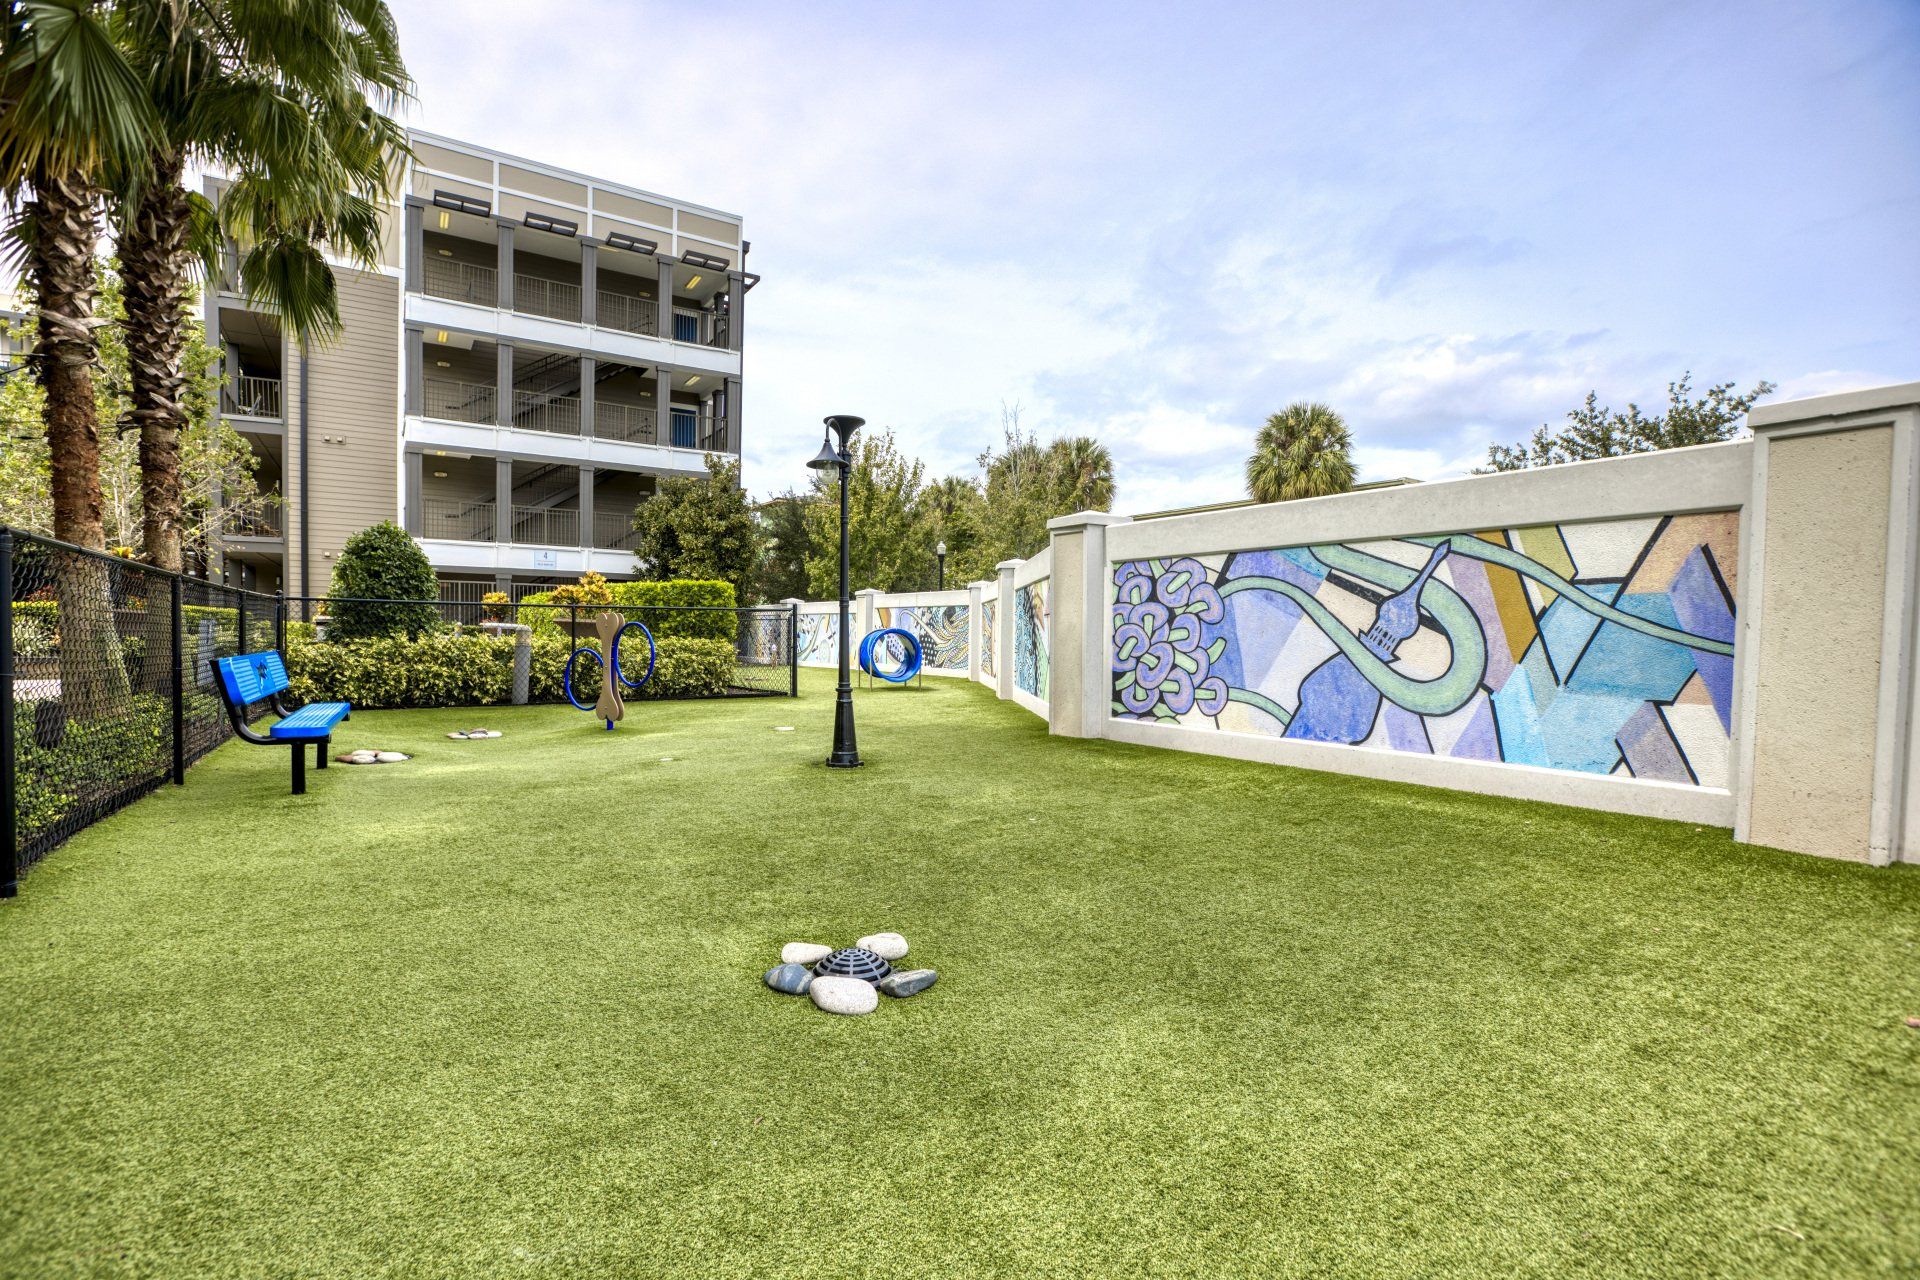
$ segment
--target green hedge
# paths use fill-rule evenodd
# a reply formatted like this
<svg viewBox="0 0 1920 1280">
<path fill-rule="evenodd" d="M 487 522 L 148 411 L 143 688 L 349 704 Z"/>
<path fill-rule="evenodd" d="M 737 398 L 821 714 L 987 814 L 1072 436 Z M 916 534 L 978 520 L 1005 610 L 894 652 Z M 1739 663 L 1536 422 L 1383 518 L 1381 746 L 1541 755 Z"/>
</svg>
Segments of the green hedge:
<svg viewBox="0 0 1920 1280">
<path fill-rule="evenodd" d="M 736 629 L 736 614 L 720 611 L 735 608 L 737 598 L 733 583 L 711 580 L 655 581 L 609 583 L 614 601 L 612 608 L 628 620 L 643 622 L 658 640 L 668 638 L 705 638 L 733 643 Z M 516 620 L 531 627 L 536 637 L 564 635 L 560 622 L 567 611 L 548 608 L 518 609 Z M 538 605 L 552 602 L 550 591 L 524 596 L 521 605 Z M 579 616 L 586 620 L 607 606 L 580 605 Z M 701 612 L 678 612 L 693 606 L 703 607 Z"/>
<path fill-rule="evenodd" d="M 301 702 L 343 700 L 368 709 L 475 706 L 509 703 L 512 690 L 513 638 L 469 633 L 320 642 L 290 632 L 287 657 L 292 697 Z M 659 640 L 655 674 L 633 698 L 646 699 L 709 697 L 725 693 L 733 677 L 735 657 L 731 641 L 672 637 Z M 530 695 L 533 702 L 563 702 L 563 667 L 573 647 L 560 635 L 534 637 Z M 630 659 L 624 664 L 637 676 Z"/>
</svg>

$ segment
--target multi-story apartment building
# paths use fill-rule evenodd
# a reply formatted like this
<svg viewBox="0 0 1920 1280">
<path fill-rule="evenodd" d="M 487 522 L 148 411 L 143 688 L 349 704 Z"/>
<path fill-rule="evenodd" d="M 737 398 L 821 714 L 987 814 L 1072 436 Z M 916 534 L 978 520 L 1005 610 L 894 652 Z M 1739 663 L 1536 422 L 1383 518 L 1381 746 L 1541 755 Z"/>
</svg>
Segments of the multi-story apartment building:
<svg viewBox="0 0 1920 1280">
<path fill-rule="evenodd" d="M 222 549 L 227 576 L 244 585 L 296 595 L 323 595 L 346 537 L 382 519 L 398 519 L 423 545 L 449 599 L 476 599 L 484 590 L 528 590 L 593 569 L 611 578 L 632 577 L 631 514 L 667 476 L 703 474 L 706 453 L 740 453 L 743 298 L 753 283 L 739 216 L 416 131 L 380 270 L 337 269 L 344 330 L 336 341 L 304 351 L 284 336 L 276 317 L 251 307 L 221 282 L 205 299 L 208 336 L 225 354 L 222 413 L 256 448 L 261 486 L 284 497 L 276 518 L 228 528 Z"/>
</svg>

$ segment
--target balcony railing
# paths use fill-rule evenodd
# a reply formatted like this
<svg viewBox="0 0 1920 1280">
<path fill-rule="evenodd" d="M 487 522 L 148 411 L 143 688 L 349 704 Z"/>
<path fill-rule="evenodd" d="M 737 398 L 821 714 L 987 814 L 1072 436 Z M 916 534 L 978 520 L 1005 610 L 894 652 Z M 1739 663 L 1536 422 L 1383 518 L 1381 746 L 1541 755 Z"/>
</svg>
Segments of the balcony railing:
<svg viewBox="0 0 1920 1280">
<path fill-rule="evenodd" d="M 235 378 L 221 390 L 222 410 L 229 414 L 277 420 L 283 418 L 282 381 L 275 378 L 242 375 Z"/>
<path fill-rule="evenodd" d="M 675 307 L 673 317 L 674 330 L 671 338 L 678 342 L 726 349 L 728 345 L 727 318 L 715 312 L 681 307 Z"/>
<path fill-rule="evenodd" d="M 600 326 L 648 336 L 656 335 L 658 326 L 658 303 L 653 300 L 601 290 L 596 290 L 596 323 Z"/>
<path fill-rule="evenodd" d="M 657 443 L 657 416 L 653 408 L 602 401 L 595 401 L 593 432 L 596 438 L 631 443 L 651 445 Z"/>
<path fill-rule="evenodd" d="M 615 511 L 609 512 L 595 511 L 593 519 L 594 547 L 598 549 L 625 550 L 633 548 L 638 535 L 634 529 L 631 511 Z"/>
<path fill-rule="evenodd" d="M 561 434 L 581 435 L 581 403 L 579 397 L 515 389 L 513 393 L 512 427 Z"/>
<path fill-rule="evenodd" d="M 259 538 L 276 539 L 284 536 L 278 508 L 252 513 L 224 512 L 221 521 L 222 532 L 229 538 Z"/>
<path fill-rule="evenodd" d="M 579 511 L 571 509 L 514 506 L 512 510 L 511 539 L 514 543 L 568 547 L 579 547 Z"/>
<path fill-rule="evenodd" d="M 430 256 L 423 261 L 422 281 L 423 291 L 432 296 L 489 307 L 497 307 L 499 302 L 497 269 Z"/>
<path fill-rule="evenodd" d="M 489 500 L 423 498 L 421 509 L 422 537 L 464 541 L 493 541 L 495 526 L 495 501 Z"/>
<path fill-rule="evenodd" d="M 422 387 L 423 415 L 429 417 L 466 423 L 491 424 L 495 419 L 496 395 L 492 385 L 433 378 L 425 378 Z"/>
<path fill-rule="evenodd" d="M 578 323 L 582 319 L 580 286 L 515 272 L 514 279 L 513 311 Z"/>
</svg>

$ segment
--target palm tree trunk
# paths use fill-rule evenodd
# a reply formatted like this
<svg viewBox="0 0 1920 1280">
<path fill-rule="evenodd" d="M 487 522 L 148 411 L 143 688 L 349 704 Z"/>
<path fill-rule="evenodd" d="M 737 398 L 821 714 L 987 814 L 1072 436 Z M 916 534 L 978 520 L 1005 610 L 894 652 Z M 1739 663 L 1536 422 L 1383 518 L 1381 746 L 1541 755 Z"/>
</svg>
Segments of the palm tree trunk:
<svg viewBox="0 0 1920 1280">
<path fill-rule="evenodd" d="M 180 439 L 186 417 L 183 401 L 185 382 L 181 369 L 187 274 L 185 246 L 191 218 L 187 195 L 180 185 L 181 163 L 177 157 L 157 156 L 141 198 L 119 240 L 132 417 L 138 427 L 145 558 L 153 565 L 176 572 L 182 568 L 183 489 L 180 472 Z"/>
<path fill-rule="evenodd" d="M 104 550 L 100 486 L 100 445 L 92 375 L 98 356 L 93 316 L 97 193 L 84 174 L 40 172 L 32 182 L 35 198 L 26 206 L 29 281 L 39 302 L 34 368 L 45 391 L 45 426 L 49 445 L 54 534 L 56 538 L 95 550 Z M 91 556 L 67 555 L 59 560 L 55 584 L 59 613 L 61 701 L 69 716 L 93 718 L 125 709 L 129 688 L 114 620 L 110 565 Z"/>
</svg>

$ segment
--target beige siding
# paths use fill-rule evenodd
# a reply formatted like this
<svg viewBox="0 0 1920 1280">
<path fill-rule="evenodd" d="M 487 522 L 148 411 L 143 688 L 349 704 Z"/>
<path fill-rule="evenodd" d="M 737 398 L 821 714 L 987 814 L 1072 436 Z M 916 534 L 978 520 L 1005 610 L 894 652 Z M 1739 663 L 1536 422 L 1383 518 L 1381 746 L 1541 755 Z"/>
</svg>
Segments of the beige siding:
<svg viewBox="0 0 1920 1280">
<path fill-rule="evenodd" d="M 399 280 L 381 275 L 341 270 L 339 278 L 343 330 L 338 341 L 309 355 L 308 438 L 312 454 L 309 464 L 309 515 L 314 546 L 309 563 L 311 594 L 325 591 L 337 555 L 349 535 L 381 520 L 398 520 L 398 440 L 400 359 Z M 289 473 L 298 476 L 298 399 L 291 403 L 288 457 Z M 298 585 L 299 544 L 296 517 L 290 539 L 294 584 Z"/>
<path fill-rule="evenodd" d="M 672 227 L 673 210 L 665 206 L 596 188 L 593 194 L 593 207 L 597 211 L 623 218 L 664 227 Z"/>
<path fill-rule="evenodd" d="M 531 195 L 584 207 L 588 201 L 588 191 L 585 185 L 532 171 L 502 162 L 500 166 L 499 181 L 502 186 Z"/>
<path fill-rule="evenodd" d="M 739 244 L 741 227 L 735 224 L 682 210 L 678 214 L 678 229 L 682 232 L 731 244 Z"/>
<path fill-rule="evenodd" d="M 413 149 L 419 164 L 445 173 L 459 175 L 481 183 L 491 184 L 493 180 L 493 162 L 487 158 L 474 156 L 422 142 L 413 142 Z"/>
</svg>

